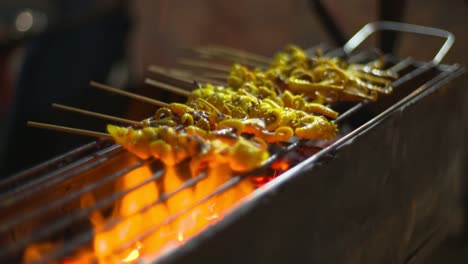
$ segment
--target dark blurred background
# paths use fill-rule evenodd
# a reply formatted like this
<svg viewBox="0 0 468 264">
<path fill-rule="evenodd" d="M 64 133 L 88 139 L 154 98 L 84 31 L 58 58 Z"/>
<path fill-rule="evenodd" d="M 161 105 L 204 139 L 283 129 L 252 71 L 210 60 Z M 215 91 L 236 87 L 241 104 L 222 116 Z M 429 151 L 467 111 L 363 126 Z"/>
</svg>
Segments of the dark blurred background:
<svg viewBox="0 0 468 264">
<path fill-rule="evenodd" d="M 65 125 L 104 132 L 105 121 L 50 109 L 49 103 L 56 102 L 110 114 L 138 118 L 154 110 L 150 107 L 120 97 L 91 89 L 88 84 L 91 79 L 118 87 L 146 93 L 149 88 L 142 83 L 148 65 L 153 63 L 173 67 L 176 60 L 187 48 L 209 44 L 225 45 L 269 56 L 290 43 L 305 47 L 323 43 L 340 45 L 368 22 L 385 19 L 441 28 L 453 32 L 457 38 L 455 44 L 442 62 L 467 64 L 468 60 L 468 15 L 468 3 L 463 0 L 438 1 L 434 0 L 340 0 L 295 0 L 291 1 L 275 0 L 244 0 L 230 1 L 208 0 L 191 1 L 175 0 L 136 0 L 132 1 L 104 0 L 9 0 L 0 2 L 0 179 L 56 156 L 95 139 L 25 127 L 26 120 L 30 120 Z M 400 36 L 388 35 L 383 43 L 373 40 L 368 45 L 391 49 L 397 54 L 430 61 L 442 43 L 439 39 L 404 34 Z M 433 260 L 444 259 L 457 246 L 448 246 L 435 255 Z M 162 93 L 160 100 L 168 99 Z M 449 263 L 467 263 L 453 261 Z"/>
</svg>

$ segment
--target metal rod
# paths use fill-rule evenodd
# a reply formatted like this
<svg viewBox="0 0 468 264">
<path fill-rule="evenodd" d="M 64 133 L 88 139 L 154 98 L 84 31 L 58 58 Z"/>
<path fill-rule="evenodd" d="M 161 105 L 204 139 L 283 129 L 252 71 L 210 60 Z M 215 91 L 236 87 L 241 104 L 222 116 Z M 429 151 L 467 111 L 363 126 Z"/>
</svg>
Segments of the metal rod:
<svg viewBox="0 0 468 264">
<path fill-rule="evenodd" d="M 124 217 L 119 217 L 115 218 L 110 221 L 106 222 L 104 226 L 98 230 L 93 231 L 95 232 L 100 232 L 108 230 L 112 228 L 117 224 L 126 219 L 138 214 L 143 213 L 155 206 L 166 201 L 171 197 L 184 190 L 191 187 L 196 186 L 194 185 L 207 177 L 206 173 L 201 173 L 200 175 L 185 182 L 175 190 L 166 194 L 162 194 L 158 199 L 150 204 L 145 206 L 134 212 Z M 81 235 L 76 238 L 68 242 L 70 252 L 61 248 L 56 250 L 44 258 L 48 261 L 58 258 L 66 256 L 68 254 L 72 253 L 72 250 L 89 242 L 93 238 L 91 237 L 87 239 L 84 237 L 88 235 Z M 148 183 L 149 182 L 145 181 L 146 183 L 136 188 L 132 188 L 131 187 L 132 191 Z M 155 179 L 151 180 L 154 181 Z M 162 173 L 161 178 L 163 174 Z"/>
<path fill-rule="evenodd" d="M 198 176 L 185 182 L 177 189 L 167 194 L 163 194 L 154 202 L 141 208 L 132 214 L 114 219 L 106 224 L 101 231 L 110 229 L 123 220 L 136 214 L 142 213 L 150 209 L 156 205 L 166 201 L 171 197 L 184 190 L 193 186 L 202 180 L 206 178 L 206 173 L 203 173 Z M 192 209 L 196 206 L 213 197 L 236 185 L 241 179 L 246 177 L 255 173 L 258 169 L 233 178 L 218 188 L 208 196 L 206 196 L 194 204 L 165 219 L 162 223 L 156 225 L 151 229 L 158 228 L 163 224 L 170 223 L 182 215 L 187 211 Z M 51 260 L 66 256 L 68 254 L 72 253 L 73 250 L 80 246 L 82 246 L 90 241 L 93 237 L 85 233 L 67 243 L 66 248 L 61 248 L 46 256 L 41 263 L 46 263 Z M 276 153 L 269 158 L 261 167 L 265 168 L 269 166 L 279 157 L 279 153 Z M 281 153 L 286 154 L 299 145 L 299 141 L 296 142 L 282 149 Z M 125 194 L 130 192 L 148 183 L 146 181 L 134 188 L 126 189 Z M 91 208 L 87 208 L 89 212 L 101 209 L 97 206 L 102 200 Z M 120 193 L 115 194 L 115 196 L 121 197 L 124 195 L 119 195 Z M 83 212 L 81 211 L 77 213 Z"/>
<path fill-rule="evenodd" d="M 414 62 L 412 58 L 405 58 L 394 65 L 387 70 L 390 71 L 397 73 L 401 71 L 409 66 Z"/>
<path fill-rule="evenodd" d="M 418 68 L 414 70 L 392 83 L 392 88 L 396 88 L 400 86 L 404 83 L 429 70 L 433 67 L 430 66 L 428 67 L 424 67 Z M 335 121 L 337 123 L 344 121 L 347 118 L 362 108 L 369 103 L 368 101 L 364 101 L 358 103 L 344 113 L 339 116 Z M 406 67 L 410 65 L 411 64 L 408 64 L 409 61 L 405 62 L 402 62 L 402 65 L 406 65 Z M 405 68 L 400 68 L 400 65 L 394 68 L 404 69 Z"/>
<path fill-rule="evenodd" d="M 34 180 L 27 183 L 0 195 L 0 208 L 9 208 L 15 203 L 35 194 L 41 191 L 49 188 L 88 170 L 95 168 L 106 162 L 112 157 L 120 153 L 124 149 L 119 145 L 113 145 L 112 147 L 108 148 L 101 152 L 98 152 L 89 157 L 85 157 L 67 166 L 54 171 L 53 172 L 39 178 L 35 178 Z M 61 177 L 56 177 L 63 173 L 68 173 Z"/>
<path fill-rule="evenodd" d="M 344 52 L 348 54 L 352 53 L 358 46 L 372 34 L 379 31 L 395 31 L 412 33 L 425 35 L 437 37 L 445 38 L 445 42 L 439 50 L 432 61 L 435 64 L 439 64 L 454 43 L 455 39 L 454 35 L 450 32 L 441 29 L 410 24 L 388 21 L 378 21 L 366 25 L 353 36 L 343 47 Z"/>
<path fill-rule="evenodd" d="M 110 230 L 122 221 L 135 215 L 143 213 L 155 206 L 161 203 L 166 201 L 170 198 L 184 190 L 191 187 L 195 187 L 196 184 L 206 178 L 207 174 L 204 172 L 199 175 L 184 182 L 183 184 L 173 191 L 166 193 L 161 194 L 159 198 L 151 203 L 135 211 L 128 215 L 124 216 L 117 217 L 108 222 L 99 230 L 97 232 Z"/>
<path fill-rule="evenodd" d="M 194 207 L 219 194 L 230 188 L 235 185 L 238 184 L 244 175 L 240 176 L 237 176 L 226 182 L 226 183 L 219 187 L 212 193 L 198 201 L 197 203 L 187 208 L 185 208 L 181 211 L 166 218 L 165 222 L 171 222 L 184 214 L 188 211 L 193 209 Z M 418 69 L 404 76 L 405 77 L 410 74 L 413 78 L 416 76 L 430 69 L 430 67 L 424 67 L 425 69 L 418 71 Z M 288 150 L 281 153 L 286 153 L 294 149 L 299 145 L 301 141 L 297 141 L 283 149 Z M 142 233 L 143 236 L 147 236 L 159 228 L 160 227 L 152 227 L 151 230 Z M 267 161 L 271 160 L 273 161 L 279 158 L 280 155 L 272 155 Z M 400 85 L 407 81 L 413 79 L 411 78 L 406 78 L 403 82 L 403 80 L 395 85 L 396 86 Z M 71 250 L 77 247 L 73 244 L 68 244 L 67 249 Z M 86 239 L 77 240 L 75 241 L 82 242 L 86 240 Z M 314 158 L 317 158 L 321 155 L 314 155 Z M 324 150 L 319 153 L 321 154 L 327 152 Z M 160 198 L 168 199 L 169 198 L 164 196 Z M 330 146 L 336 147 L 337 143 Z M 95 204 L 103 203 L 102 200 Z M 349 110 L 343 114 L 345 116 Z M 190 184 L 197 184 L 195 182 Z M 80 215 L 81 211 L 77 213 Z M 59 252 L 58 254 L 64 254 Z M 94 209 L 90 211 L 97 210 Z M 267 162 L 264 164 L 268 164 Z M 326 149 L 332 149 L 328 148 Z"/>
<path fill-rule="evenodd" d="M 153 233 L 163 226 L 171 223 L 181 216 L 212 198 L 220 194 L 238 184 L 242 180 L 242 176 L 237 176 L 232 178 L 223 184 L 210 194 L 206 196 L 194 203 L 188 206 L 174 214 L 173 214 L 160 223 L 156 225 L 152 226 L 129 241 L 121 244 L 117 250 L 113 251 L 113 253 L 118 253 L 135 244 Z"/>
<path fill-rule="evenodd" d="M 356 104 L 345 112 L 337 117 L 338 118 L 334 121 L 336 124 L 340 123 L 346 119 L 351 115 L 355 113 L 359 110 L 365 105 L 369 103 L 366 101 L 364 102 L 360 102 Z"/>
<path fill-rule="evenodd" d="M 114 116 L 109 115 L 96 112 L 82 109 L 64 105 L 55 103 L 51 104 L 52 108 L 56 108 L 80 114 L 86 115 L 103 119 L 116 122 L 123 123 L 135 126 L 137 126 L 141 127 L 143 123 L 136 121 L 132 120 Z"/>
<path fill-rule="evenodd" d="M 99 201 L 93 206 L 91 206 L 79 211 L 75 211 L 75 213 L 50 224 L 46 228 L 40 229 L 33 235 L 25 238 L 0 250 L 0 259 L 4 258 L 7 255 L 12 252 L 16 252 L 29 244 L 39 240 L 43 239 L 57 231 L 73 224 L 74 222 L 82 219 L 88 217 L 88 215 L 94 211 L 98 210 L 113 203 L 118 199 L 131 192 L 151 182 L 158 180 L 163 175 L 163 171 L 157 171 L 153 176 L 142 182 L 134 186 L 123 191 L 109 196 Z"/>
<path fill-rule="evenodd" d="M 163 225 L 168 224 L 184 214 L 186 212 L 192 209 L 196 206 L 202 203 L 236 185 L 244 178 L 257 172 L 260 169 L 245 173 L 243 175 L 234 177 L 219 187 L 213 192 L 210 195 L 206 196 L 194 204 L 183 209 L 183 210 L 171 215 L 159 224 L 154 226 L 138 237 L 138 240 L 141 236 L 146 237 Z M 152 203 L 141 208 L 132 214 L 114 219 L 106 224 L 101 231 L 104 231 L 110 229 L 123 220 L 136 214 L 143 213 L 156 205 L 166 201 L 171 197 L 184 190 L 195 185 L 202 180 L 206 178 L 206 174 L 203 173 L 198 176 L 185 182 L 177 189 L 169 193 L 161 195 L 157 200 Z M 89 234 L 82 234 L 77 238 L 68 242 L 67 245 L 67 249 L 61 248 L 57 250 L 45 257 L 46 262 L 60 257 L 64 257 L 78 247 L 90 242 L 91 238 L 86 239 Z M 265 161 L 265 163 L 261 166 L 263 169 L 269 166 L 277 159 L 281 156 L 291 151 L 301 143 L 297 141 L 292 144 L 282 149 L 281 154 L 278 152 Z M 122 245 L 118 250 L 124 248 L 128 243 L 132 244 L 135 240 L 133 240 Z"/>
<path fill-rule="evenodd" d="M 288 153 L 300 145 L 302 142 L 298 140 L 286 147 L 285 147 L 274 155 L 269 158 L 263 163 L 261 167 L 249 172 L 244 173 L 240 175 L 232 177 L 227 181 L 221 185 L 216 188 L 213 192 L 187 207 L 168 217 L 162 222 L 157 225 L 153 226 L 141 233 L 136 237 L 129 241 L 123 244 L 115 251 L 112 253 L 117 253 L 125 249 L 155 232 L 161 227 L 165 225 L 169 224 L 186 213 L 214 197 L 221 194 L 225 191 L 233 187 L 239 183 L 245 178 L 251 175 L 255 175 L 258 171 L 266 168 L 270 166 L 275 161 L 280 157 Z M 200 179 L 195 182 L 189 184 L 191 186 L 202 179 Z M 150 208 L 155 205 L 147 206 L 149 210 Z"/>
<path fill-rule="evenodd" d="M 61 246 L 59 250 L 55 250 L 41 258 L 39 261 L 34 262 L 34 264 L 44 264 L 55 263 L 54 260 L 60 259 L 60 260 L 69 255 L 73 253 L 76 248 L 87 243 L 93 239 L 94 233 L 92 230 L 87 230 L 79 235 L 79 236 L 76 240 L 75 244 L 66 243 L 62 246 Z M 90 264 L 97 264 L 95 255 L 92 256 L 92 262 L 90 258 L 88 260 Z M 79 243 L 79 246 L 74 245 Z M 62 263 L 66 263 L 65 261 Z"/>
<path fill-rule="evenodd" d="M 99 179 L 91 184 L 84 187 L 71 192 L 57 200 L 51 202 L 42 207 L 36 208 L 21 215 L 9 221 L 8 220 L 4 222 L 0 226 L 0 233 L 7 231 L 15 226 L 47 211 L 51 209 L 59 206 L 78 198 L 82 195 L 86 193 L 90 192 L 116 179 L 117 179 L 131 171 L 144 165 L 145 163 L 141 161 L 137 162 L 137 163 L 123 169 L 106 177 Z"/>
<path fill-rule="evenodd" d="M 163 107 L 168 107 L 169 105 L 167 103 L 153 99 L 140 95 L 122 90 L 106 85 L 93 81 L 91 81 L 90 84 L 92 86 L 99 89 L 115 93 L 134 99 L 144 102 L 152 104 L 156 106 Z"/>
<path fill-rule="evenodd" d="M 166 225 L 174 221 L 188 212 L 201 204 L 231 188 L 236 185 L 242 180 L 243 176 L 238 176 L 233 178 L 216 189 L 215 191 L 199 200 L 195 203 L 168 217 L 162 223 L 153 226 L 143 232 L 139 234 L 130 241 L 123 244 L 114 252 L 119 252 L 125 249 L 158 230 L 161 226 Z M 46 256 L 45 262 L 47 261 L 61 257 L 71 253 L 76 248 L 89 242 L 93 238 L 87 233 L 82 234 L 72 242 L 63 247 L 58 250 L 54 251 L 51 255 Z M 288 147 L 286 152 L 290 151 L 299 145 L 299 140 Z M 168 197 L 163 197 L 156 202 L 161 202 Z M 314 157 L 319 157 L 319 155 L 315 155 Z M 186 188 L 180 188 L 181 191 Z M 323 150 L 322 153 L 326 153 Z M 151 206 L 146 206 L 149 208 Z"/>
<path fill-rule="evenodd" d="M 98 144 L 97 142 L 92 142 L 85 145 L 72 150 L 67 153 L 52 159 L 48 161 L 37 166 L 9 177 L 0 181 L 0 188 L 5 188 L 11 186 L 20 181 L 25 180 L 29 177 L 38 178 L 32 174 L 39 172 L 66 162 L 65 160 L 69 160 L 73 156 L 77 156 L 97 148 Z M 4 193 L 1 189 L 0 193 Z M 2 196 L 0 195 L 0 201 Z"/>
</svg>

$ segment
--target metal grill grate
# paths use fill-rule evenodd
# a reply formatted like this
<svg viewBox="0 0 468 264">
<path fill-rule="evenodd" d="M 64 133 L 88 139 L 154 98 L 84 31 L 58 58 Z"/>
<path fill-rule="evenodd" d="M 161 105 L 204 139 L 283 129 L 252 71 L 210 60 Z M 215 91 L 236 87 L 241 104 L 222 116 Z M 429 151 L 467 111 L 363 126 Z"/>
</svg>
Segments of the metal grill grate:
<svg viewBox="0 0 468 264">
<path fill-rule="evenodd" d="M 129 189 L 106 196 L 90 207 L 70 211 L 64 216 L 22 235 L 20 230 L 32 222 L 43 222 L 43 216 L 72 203 L 84 194 L 106 186 L 134 169 L 147 165 L 159 167 L 158 162 L 153 160 L 138 160 L 133 158 L 119 146 L 114 145 L 108 146 L 108 142 L 95 142 L 40 166 L 20 174 L 0 183 L 0 210 L 8 213 L 1 217 L 0 234 L 3 246 L 0 250 L 0 259 L 16 259 L 25 247 L 31 243 L 59 237 L 69 229 L 87 220 L 90 214 L 96 210 L 108 210 L 116 200 L 150 182 L 160 179 L 165 174 L 162 169 L 156 170 L 151 178 Z M 299 165 L 290 169 L 289 174 L 301 169 L 301 164 L 310 164 L 331 155 L 349 139 L 376 124 L 395 108 L 406 103 L 423 92 L 428 88 L 450 76 L 460 68 L 456 65 L 450 66 L 437 65 L 444 54 L 439 53 L 433 62 L 421 62 L 410 58 L 400 59 L 392 55 L 384 56 L 388 67 L 397 72 L 400 77 L 393 84 L 396 95 L 391 96 L 391 104 L 360 123 L 356 129 L 341 135 L 339 139 L 327 146 Z M 317 142 L 299 140 L 285 147 L 272 146 L 272 154 L 262 167 L 254 171 L 233 177 L 210 194 L 181 211 L 171 215 L 161 223 L 145 231 L 120 248 L 124 249 L 154 232 L 163 225 L 171 223 L 195 207 L 235 186 L 245 178 L 265 171 L 277 160 L 301 147 L 310 147 Z M 77 249 L 90 243 L 94 234 L 89 228 L 72 234 L 63 245 L 44 257 L 39 263 L 47 263 L 65 258 Z M 47 204 L 27 205 L 40 195 L 66 183 L 80 180 L 84 175 L 95 171 L 102 172 L 89 183 L 83 182 L 81 188 L 72 189 Z M 371 60 L 375 54 L 367 51 L 354 53 L 356 36 L 342 49 L 337 49 L 326 52 L 329 56 L 339 54 L 354 62 L 363 62 Z M 205 178 L 207 174 L 203 173 L 187 181 L 174 191 L 161 195 L 157 200 L 134 213 L 142 213 L 157 204 L 162 203 L 183 190 L 192 187 Z M 345 105 L 336 122 L 339 126 L 346 124 L 367 106 L 378 105 L 367 102 L 362 102 L 352 105 Z M 118 160 L 132 160 L 124 166 L 118 166 L 109 172 L 101 167 L 116 164 Z M 119 218 L 106 224 L 105 229 L 110 229 L 124 218 Z M 447 43 L 453 42 L 451 35 L 447 32 Z M 451 44 L 446 43 L 442 51 L 446 52 Z M 272 185 L 288 179 L 280 177 Z M 18 212 L 11 209 L 18 206 Z M 407 29 L 399 26 L 398 30 Z M 362 29 L 368 33 L 369 28 Z M 87 175 L 87 179 L 94 178 Z"/>
</svg>

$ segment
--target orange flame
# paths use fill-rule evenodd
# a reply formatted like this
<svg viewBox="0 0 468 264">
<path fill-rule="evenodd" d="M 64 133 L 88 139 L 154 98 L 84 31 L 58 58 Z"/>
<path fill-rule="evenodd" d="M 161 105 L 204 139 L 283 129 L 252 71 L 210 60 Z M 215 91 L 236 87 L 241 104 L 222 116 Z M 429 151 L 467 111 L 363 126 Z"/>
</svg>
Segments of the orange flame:
<svg viewBox="0 0 468 264">
<path fill-rule="evenodd" d="M 164 175 L 160 186 L 149 179 L 154 175 L 149 166 L 140 167 L 123 176 L 116 184 L 116 193 L 147 183 L 126 194 L 114 204 L 112 215 L 106 218 L 98 211 L 92 212 L 89 219 L 94 229 L 93 250 L 82 250 L 75 254 L 73 258 L 65 259 L 62 263 L 72 264 L 87 263 L 94 258 L 99 264 L 116 263 L 134 263 L 140 258 L 146 255 L 153 257 L 172 249 L 198 233 L 211 224 L 221 219 L 223 215 L 244 197 L 253 191 L 255 182 L 248 178 L 239 182 L 235 188 L 231 188 L 208 199 L 206 197 L 231 178 L 232 172 L 228 163 L 222 162 L 208 165 L 205 177 L 190 188 L 181 188 L 185 181 L 181 176 L 180 167 L 166 165 Z M 23 259 L 25 263 L 32 263 L 58 246 L 51 243 L 44 243 L 29 246 L 26 250 Z M 93 195 L 89 193 L 81 197 L 81 207 L 88 207 L 95 204 Z M 173 194 L 165 202 L 155 203 L 160 197 L 160 193 Z M 279 170 L 287 169 L 287 164 L 276 164 Z M 166 220 L 170 217 L 175 215 L 179 216 L 172 221 Z M 140 236 L 143 232 L 147 236 Z M 193 209 L 187 211 L 192 205 Z"/>
<path fill-rule="evenodd" d="M 253 191 L 254 187 L 248 179 L 240 182 L 236 188 L 232 188 L 196 206 L 187 212 L 181 213 L 184 209 L 188 208 L 208 195 L 228 180 L 231 176 L 231 171 L 227 162 L 209 166 L 205 178 L 197 183 L 193 188 L 181 188 L 185 181 L 178 171 L 178 167 L 169 165 L 165 167 L 165 173 L 162 180 L 162 191 L 167 194 L 176 193 L 163 203 L 150 206 L 158 200 L 160 191 L 157 187 L 156 183 L 151 181 L 127 194 L 115 204 L 112 216 L 108 219 L 104 219 L 102 215 L 95 212 L 91 215 L 90 219 L 95 229 L 94 244 L 94 253 L 99 263 L 132 263 L 144 254 L 163 253 L 193 236 L 215 221 L 219 220 L 224 212 L 249 193 Z M 153 175 L 149 167 L 141 167 L 125 175 L 120 181 L 117 187 L 117 191 L 122 191 L 147 181 Z M 182 214 L 169 223 L 164 223 L 158 227 L 156 231 L 142 238 L 134 245 L 122 250 L 122 245 L 133 244 L 132 242 L 140 234 L 160 224 L 170 215 Z M 118 222 L 110 228 L 106 228 L 106 224 L 114 220 Z M 83 199 L 89 204 L 94 202 L 86 195 Z M 141 208 L 152 206 L 145 210 Z"/>
</svg>

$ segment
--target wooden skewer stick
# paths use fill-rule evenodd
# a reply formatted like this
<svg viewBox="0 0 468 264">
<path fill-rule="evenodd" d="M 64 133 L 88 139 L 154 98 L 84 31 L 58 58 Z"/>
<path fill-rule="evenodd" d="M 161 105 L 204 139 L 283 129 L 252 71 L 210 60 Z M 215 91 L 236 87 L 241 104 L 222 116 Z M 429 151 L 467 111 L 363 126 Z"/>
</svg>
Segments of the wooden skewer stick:
<svg viewBox="0 0 468 264">
<path fill-rule="evenodd" d="M 150 65 L 148 68 L 149 71 L 158 74 L 177 80 L 185 82 L 193 85 L 193 81 L 188 77 L 193 75 L 192 73 L 188 72 L 180 71 L 176 70 L 168 69 L 155 65 Z"/>
<path fill-rule="evenodd" d="M 73 107 L 55 103 L 54 103 L 50 105 L 52 106 L 52 107 L 72 112 L 90 116 L 99 118 L 111 121 L 128 124 L 131 125 L 140 127 L 144 125 L 140 122 L 123 118 L 118 117 L 104 114 Z"/>
<path fill-rule="evenodd" d="M 220 71 L 228 73 L 230 72 L 230 67 L 220 64 L 213 63 L 197 60 L 185 59 L 181 59 L 177 61 L 183 65 L 194 67 L 207 69 L 211 70 Z"/>
<path fill-rule="evenodd" d="M 110 134 L 99 132 L 93 131 L 74 128 L 44 123 L 29 121 L 27 123 L 28 126 L 33 127 L 51 130 L 69 133 L 87 136 L 98 138 L 113 140 L 113 138 Z"/>
<path fill-rule="evenodd" d="M 220 85 L 222 86 L 226 84 L 223 82 L 226 78 L 226 74 L 217 72 L 205 72 L 201 74 L 206 77 L 197 76 L 190 72 L 177 69 L 167 69 L 156 65 L 152 65 L 147 69 L 151 72 L 155 73 L 172 78 L 178 80 L 189 83 L 193 85 L 194 81 L 206 83 L 210 83 L 216 85 Z M 218 74 L 222 74 L 223 78 L 221 78 L 223 81 L 216 80 L 211 78 L 207 78 L 204 74 Z"/>
<path fill-rule="evenodd" d="M 167 68 L 162 66 L 156 65 L 153 64 L 148 67 L 148 70 L 157 73 L 166 74 L 170 76 L 189 76 L 193 75 L 193 73 L 189 71 L 185 70 L 181 70 L 176 68 Z"/>
<path fill-rule="evenodd" d="M 237 63 L 251 68 L 262 67 L 266 67 L 269 65 L 246 59 L 248 58 L 241 58 L 226 54 L 218 53 L 211 53 L 210 51 L 202 50 L 194 50 L 199 53 L 200 57 L 200 58 L 210 60 L 214 58 L 220 59 L 224 61 L 226 61 L 232 64 L 233 63 Z"/>
<path fill-rule="evenodd" d="M 251 60 L 258 61 L 256 62 L 267 64 L 267 65 L 271 63 L 271 58 L 251 52 L 249 52 L 242 50 L 234 48 L 223 46 L 208 46 L 207 48 L 208 50 L 212 50 L 227 54 L 230 54 L 241 58 L 245 57 Z"/>
<path fill-rule="evenodd" d="M 226 82 L 224 81 L 219 81 L 209 78 L 197 76 L 197 77 L 192 79 L 197 82 L 208 83 L 215 85 L 225 86 L 226 84 Z"/>
<path fill-rule="evenodd" d="M 145 83 L 155 87 L 163 89 L 177 94 L 180 95 L 187 97 L 191 95 L 191 92 L 187 91 L 183 89 L 178 88 L 174 86 L 164 83 L 148 78 L 146 78 L 145 81 Z"/>
<path fill-rule="evenodd" d="M 115 93 L 134 99 L 144 102 L 148 103 L 161 107 L 168 107 L 169 105 L 167 103 L 153 99 L 140 95 L 122 90 L 106 85 L 94 81 L 90 81 L 90 85 L 96 88 Z"/>
<path fill-rule="evenodd" d="M 271 63 L 271 59 L 267 57 L 257 54 L 251 52 L 247 52 L 242 50 L 226 47 L 218 46 L 207 46 L 203 47 L 199 47 L 194 50 L 198 52 L 206 55 L 229 56 L 234 59 L 241 60 L 241 61 L 246 60 L 250 61 L 256 64 L 259 64 L 265 66 L 269 65 Z"/>
<path fill-rule="evenodd" d="M 227 77 L 228 76 L 224 73 L 210 72 L 205 72 L 201 74 L 203 76 L 209 78 L 219 79 L 225 81 Z"/>
</svg>

